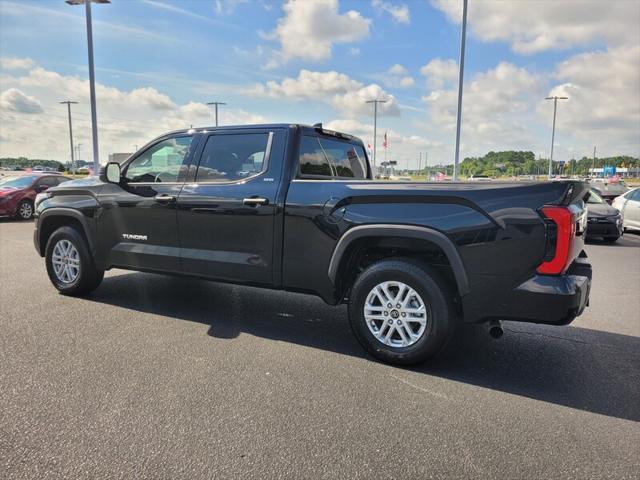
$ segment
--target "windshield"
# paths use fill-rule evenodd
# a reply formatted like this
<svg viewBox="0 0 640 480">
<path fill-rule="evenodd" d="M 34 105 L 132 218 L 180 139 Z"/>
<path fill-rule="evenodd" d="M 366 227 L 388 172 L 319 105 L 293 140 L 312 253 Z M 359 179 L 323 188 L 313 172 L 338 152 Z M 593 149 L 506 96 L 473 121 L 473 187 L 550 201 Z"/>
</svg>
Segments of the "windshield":
<svg viewBox="0 0 640 480">
<path fill-rule="evenodd" d="M 5 188 L 16 188 L 14 189 L 24 188 L 29 186 L 34 182 L 35 177 L 31 176 L 23 176 L 19 177 L 10 177 L 0 180 L 0 187 Z"/>
<path fill-rule="evenodd" d="M 601 204 L 605 203 L 603 199 L 595 192 L 592 190 L 587 201 L 588 204 Z"/>
</svg>

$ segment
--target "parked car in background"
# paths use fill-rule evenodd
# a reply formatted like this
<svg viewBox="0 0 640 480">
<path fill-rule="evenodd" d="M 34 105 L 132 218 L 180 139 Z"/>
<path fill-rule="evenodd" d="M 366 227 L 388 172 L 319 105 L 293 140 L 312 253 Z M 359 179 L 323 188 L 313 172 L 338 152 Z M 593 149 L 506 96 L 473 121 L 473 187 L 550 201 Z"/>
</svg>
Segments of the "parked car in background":
<svg viewBox="0 0 640 480">
<path fill-rule="evenodd" d="M 41 192 L 72 179 L 58 174 L 29 174 L 27 175 L 8 177 L 0 179 L 0 216 L 14 216 L 19 219 L 26 220 L 32 218 L 34 211 L 34 204 L 36 195 Z"/>
<path fill-rule="evenodd" d="M 640 188 L 635 188 L 616 198 L 613 202 L 613 206 L 620 211 L 623 219 L 623 229 L 631 229 L 640 230 Z"/>
<path fill-rule="evenodd" d="M 608 179 L 596 179 L 591 181 L 591 188 L 596 191 L 607 203 L 611 204 L 615 198 L 625 193 L 629 190 L 624 181 L 620 180 L 611 181 Z"/>
<path fill-rule="evenodd" d="M 483 182 L 488 182 L 492 181 L 491 177 L 490 177 L 486 175 L 471 175 L 468 179 L 468 181 Z"/>
<path fill-rule="evenodd" d="M 586 232 L 586 238 L 591 239 L 597 237 L 601 238 L 607 242 L 614 243 L 623 234 L 622 217 L 619 210 L 610 205 L 595 191 L 591 190 L 587 203 L 587 220 L 588 224 Z"/>
</svg>

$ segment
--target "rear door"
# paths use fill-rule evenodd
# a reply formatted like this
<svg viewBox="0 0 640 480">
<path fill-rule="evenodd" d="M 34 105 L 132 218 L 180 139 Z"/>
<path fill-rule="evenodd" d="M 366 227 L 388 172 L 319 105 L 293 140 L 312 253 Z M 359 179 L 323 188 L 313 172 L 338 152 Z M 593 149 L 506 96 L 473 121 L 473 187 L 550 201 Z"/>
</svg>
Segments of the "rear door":
<svg viewBox="0 0 640 480">
<path fill-rule="evenodd" d="M 162 138 L 140 152 L 123 167 L 123 180 L 120 185 L 106 184 L 100 199 L 103 209 L 98 225 L 99 240 L 102 244 L 101 252 L 107 252 L 105 262 L 110 265 L 136 269 L 179 272 L 180 268 L 176 210 L 177 200 L 185 180 L 196 142 L 193 135 L 181 134 Z"/>
<path fill-rule="evenodd" d="M 278 208 L 276 200 L 282 172 L 286 133 L 284 129 L 244 129 L 219 131 L 203 138 L 198 155 L 199 161 L 195 162 L 190 173 L 190 180 L 184 187 L 178 199 L 178 224 L 180 235 L 182 269 L 185 273 L 241 283 L 268 285 L 274 284 L 274 264 L 279 255 L 274 254 L 275 216 Z"/>
</svg>

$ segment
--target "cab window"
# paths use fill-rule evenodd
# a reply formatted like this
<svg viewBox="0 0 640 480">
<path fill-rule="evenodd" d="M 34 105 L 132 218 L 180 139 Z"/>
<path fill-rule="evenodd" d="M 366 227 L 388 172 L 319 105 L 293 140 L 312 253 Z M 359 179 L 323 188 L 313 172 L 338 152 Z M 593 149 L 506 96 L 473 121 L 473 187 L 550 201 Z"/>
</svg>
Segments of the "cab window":
<svg viewBox="0 0 640 480">
<path fill-rule="evenodd" d="M 332 178 L 334 174 L 332 167 L 319 142 L 318 137 L 303 136 L 301 144 L 299 163 L 301 176 L 316 176 Z"/>
<path fill-rule="evenodd" d="M 257 175 L 266 170 L 266 160 L 270 134 L 266 133 L 252 133 L 222 134 L 212 135 L 207 139 L 196 174 L 196 182 L 217 183 L 233 182 L 246 179 Z"/>
<path fill-rule="evenodd" d="M 132 183 L 138 183 L 177 182 L 186 172 L 186 164 L 191 146 L 193 136 L 181 136 L 163 140 L 153 145 L 146 150 L 130 162 L 126 168 L 124 176 L 127 182 Z"/>
<path fill-rule="evenodd" d="M 364 179 L 367 175 L 366 162 L 363 148 L 349 143 L 330 139 L 320 138 L 319 141 L 330 162 L 334 165 L 336 176 L 340 178 L 347 178 Z"/>
<path fill-rule="evenodd" d="M 336 140 L 311 136 L 304 136 L 301 143 L 299 162 L 299 172 L 301 177 L 316 178 L 320 179 L 324 178 L 367 179 L 367 170 L 366 157 L 362 146 Z"/>
</svg>

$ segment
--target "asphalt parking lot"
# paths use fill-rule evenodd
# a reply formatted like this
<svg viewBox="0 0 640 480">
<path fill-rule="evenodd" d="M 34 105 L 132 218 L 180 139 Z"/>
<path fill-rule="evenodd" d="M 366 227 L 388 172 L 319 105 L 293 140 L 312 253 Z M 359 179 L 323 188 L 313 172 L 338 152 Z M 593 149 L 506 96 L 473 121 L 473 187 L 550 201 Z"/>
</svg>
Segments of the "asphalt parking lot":
<svg viewBox="0 0 640 480">
<path fill-rule="evenodd" d="M 591 307 L 568 328 L 507 323 L 504 338 L 492 341 L 483 328 L 465 329 L 435 362 L 412 369 L 393 368 L 368 358 L 348 330 L 345 308 L 333 308 L 312 297 L 118 270 L 108 272 L 101 287 L 84 300 L 60 296 L 49 283 L 42 259 L 35 253 L 31 239 L 33 224 L 0 219 L 0 478 L 371 478 L 639 478 L 640 467 L 640 236 L 627 234 L 616 245 L 590 244 L 586 247 L 595 271 Z"/>
</svg>

